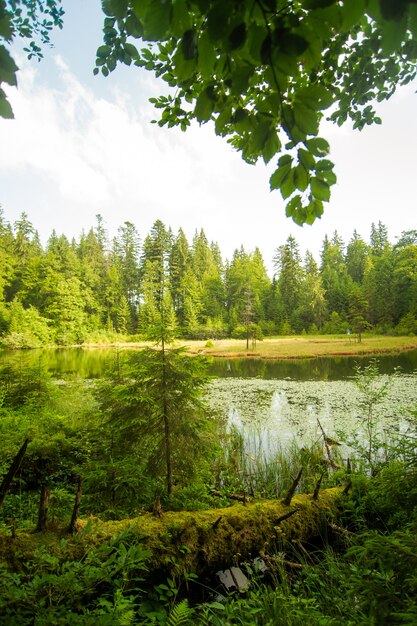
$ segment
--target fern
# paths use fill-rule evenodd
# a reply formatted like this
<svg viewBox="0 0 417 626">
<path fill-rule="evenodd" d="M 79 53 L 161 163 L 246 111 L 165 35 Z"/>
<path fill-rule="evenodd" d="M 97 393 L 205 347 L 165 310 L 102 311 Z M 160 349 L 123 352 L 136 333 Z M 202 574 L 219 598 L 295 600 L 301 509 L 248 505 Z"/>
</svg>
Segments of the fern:
<svg viewBox="0 0 417 626">
<path fill-rule="evenodd" d="M 185 599 L 174 605 L 170 613 L 167 621 L 166 626 L 184 626 L 189 623 L 190 620 L 193 615 L 194 611 L 188 604 L 188 600 Z"/>
</svg>

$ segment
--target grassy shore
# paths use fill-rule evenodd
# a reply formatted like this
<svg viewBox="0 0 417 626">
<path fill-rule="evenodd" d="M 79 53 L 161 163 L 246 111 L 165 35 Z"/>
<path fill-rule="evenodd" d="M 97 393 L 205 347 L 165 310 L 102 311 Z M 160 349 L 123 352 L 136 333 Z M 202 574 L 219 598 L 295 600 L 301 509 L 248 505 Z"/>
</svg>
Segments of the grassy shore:
<svg viewBox="0 0 417 626">
<path fill-rule="evenodd" d="M 202 353 L 219 357 L 252 357 L 268 359 L 281 359 L 312 358 L 320 356 L 341 356 L 392 353 L 413 349 L 417 349 L 417 337 L 363 336 L 360 343 L 352 336 L 341 335 L 307 336 L 285 336 L 269 338 L 257 342 L 255 347 L 249 341 L 249 350 L 246 349 L 246 341 L 241 339 L 226 339 L 211 341 L 186 341 L 182 342 L 191 354 Z"/>
<path fill-rule="evenodd" d="M 267 359 L 294 359 L 335 356 L 375 355 L 393 353 L 417 349 L 417 336 L 404 336 L 400 337 L 371 335 L 362 335 L 362 341 L 358 342 L 355 336 L 337 335 L 312 335 L 284 336 L 268 337 L 261 341 L 257 341 L 255 346 L 249 341 L 249 350 L 246 349 L 246 339 L 199 340 L 177 340 L 176 345 L 186 347 L 189 354 L 202 354 L 225 358 L 244 357 Z M 102 348 L 140 349 L 146 346 L 153 346 L 151 342 L 137 341 L 124 341 L 111 342 L 103 340 L 102 342 L 88 341 L 81 346 L 85 349 Z"/>
</svg>

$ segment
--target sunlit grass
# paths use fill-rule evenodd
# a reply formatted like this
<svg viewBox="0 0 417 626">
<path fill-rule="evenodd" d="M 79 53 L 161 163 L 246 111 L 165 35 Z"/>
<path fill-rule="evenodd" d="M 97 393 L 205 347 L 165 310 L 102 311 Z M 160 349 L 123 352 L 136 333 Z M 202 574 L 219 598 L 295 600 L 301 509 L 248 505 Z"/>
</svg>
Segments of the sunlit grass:
<svg viewBox="0 0 417 626">
<path fill-rule="evenodd" d="M 248 351 L 246 347 L 246 341 L 241 339 L 224 339 L 211 341 L 208 347 L 205 341 L 194 341 L 190 340 L 179 342 L 188 347 L 190 353 L 202 353 L 217 356 L 233 357 L 252 356 L 260 358 L 273 358 L 277 359 L 294 358 L 305 358 L 323 356 L 368 354 L 377 354 L 417 348 L 417 337 L 363 336 L 361 343 L 357 342 L 354 336 L 338 335 L 317 335 L 313 336 L 284 336 L 268 338 L 257 342 L 255 347 L 250 344 Z"/>
</svg>

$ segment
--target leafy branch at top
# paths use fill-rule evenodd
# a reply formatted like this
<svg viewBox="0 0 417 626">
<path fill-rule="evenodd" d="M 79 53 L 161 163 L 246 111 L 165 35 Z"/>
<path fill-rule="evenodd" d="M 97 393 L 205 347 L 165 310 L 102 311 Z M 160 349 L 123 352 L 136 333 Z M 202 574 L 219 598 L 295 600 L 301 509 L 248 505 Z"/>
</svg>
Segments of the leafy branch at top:
<svg viewBox="0 0 417 626">
<path fill-rule="evenodd" d="M 226 138 L 248 163 L 256 163 L 260 157 L 266 163 L 278 156 L 277 167 L 270 179 L 271 190 L 278 189 L 286 202 L 286 214 L 299 224 L 311 223 L 323 213 L 324 202 L 330 201 L 330 188 L 336 181 L 332 162 L 327 158 L 331 147 L 319 134 L 323 112 L 331 107 L 329 119 L 340 125 L 349 119 L 358 130 L 368 124 L 380 122 L 372 103 L 391 97 L 397 85 L 409 83 L 416 76 L 417 38 L 417 4 L 409 0 L 354 0 L 342 3 L 338 0 L 281 1 L 277 0 L 104 0 L 104 43 L 97 51 L 96 74 L 100 71 L 105 75 L 114 70 L 118 62 L 137 65 L 153 72 L 177 91 L 151 100 L 161 112 L 158 125 L 179 126 L 185 131 L 194 118 L 201 124 L 213 120 L 216 134 Z M 142 40 L 139 49 L 131 43 L 132 39 Z"/>
<path fill-rule="evenodd" d="M 10 119 L 14 117 L 12 108 L 1 85 L 3 83 L 13 86 L 17 85 L 16 75 L 18 68 L 6 46 L 10 44 L 16 37 L 28 41 L 27 45 L 24 49 L 30 59 L 34 57 L 39 60 L 43 59 L 42 46 L 50 44 L 50 31 L 57 26 L 62 29 L 64 12 L 61 6 L 61 0 L 0 0 L 0 117 Z"/>
</svg>

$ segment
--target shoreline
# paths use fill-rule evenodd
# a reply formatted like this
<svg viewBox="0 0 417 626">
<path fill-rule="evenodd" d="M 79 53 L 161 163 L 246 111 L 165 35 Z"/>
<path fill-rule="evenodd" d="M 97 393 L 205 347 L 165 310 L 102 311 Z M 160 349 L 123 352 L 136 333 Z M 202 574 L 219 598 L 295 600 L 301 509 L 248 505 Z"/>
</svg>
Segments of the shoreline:
<svg viewBox="0 0 417 626">
<path fill-rule="evenodd" d="M 184 347 L 187 355 L 194 356 L 198 355 L 222 359 L 254 359 L 275 361 L 300 360 L 307 360 L 330 357 L 330 358 L 386 356 L 417 350 L 417 337 L 368 336 L 363 338 L 361 344 L 351 339 L 347 341 L 346 336 L 319 336 L 309 337 L 299 335 L 282 337 L 268 338 L 258 342 L 255 349 L 246 350 L 246 340 L 228 339 L 210 340 L 210 346 L 206 340 L 177 340 L 174 345 L 180 347 Z M 141 341 L 135 342 L 112 342 L 104 343 L 90 342 L 76 345 L 64 346 L 51 345 L 25 349 L 25 353 L 34 350 L 58 350 L 79 349 L 87 351 L 94 350 L 139 350 L 145 347 L 155 345 L 150 342 Z M 18 353 L 20 350 L 9 350 L 4 347 L 4 351 Z"/>
</svg>

